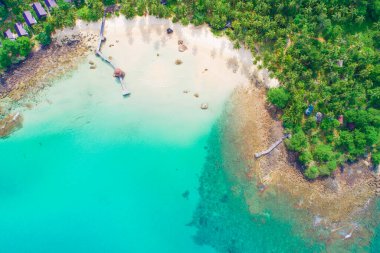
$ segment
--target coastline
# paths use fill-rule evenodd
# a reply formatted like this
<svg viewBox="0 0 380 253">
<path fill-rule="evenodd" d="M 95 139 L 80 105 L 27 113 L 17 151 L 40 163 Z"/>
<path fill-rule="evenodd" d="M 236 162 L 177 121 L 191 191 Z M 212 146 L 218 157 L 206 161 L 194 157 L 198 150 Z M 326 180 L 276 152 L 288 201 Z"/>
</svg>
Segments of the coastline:
<svg viewBox="0 0 380 253">
<path fill-rule="evenodd" d="M 29 55 L 26 59 L 8 70 L 2 76 L 2 84 L 0 87 L 0 125 L 2 126 L 0 130 L 0 137 L 7 137 L 22 126 L 22 110 L 32 108 L 34 103 L 34 96 L 57 79 L 60 78 L 76 68 L 79 64 L 88 54 L 91 47 L 91 41 L 97 37 L 89 34 L 85 35 L 77 33 L 71 34 L 67 34 L 61 31 L 55 33 L 60 34 L 60 38 L 54 38 L 51 44 L 44 48 L 35 48 L 33 53 Z"/>
<path fill-rule="evenodd" d="M 307 211 L 310 215 L 315 227 L 323 227 L 330 232 L 326 239 L 331 238 L 340 238 L 339 232 L 343 227 L 348 235 L 352 228 L 355 232 L 354 237 L 358 234 L 368 234 L 370 229 L 357 226 L 357 221 L 371 215 L 371 211 L 374 207 L 376 198 L 375 175 L 364 161 L 345 166 L 343 170 L 337 170 L 333 177 L 311 181 L 305 179 L 292 154 L 286 150 L 285 144 L 281 144 L 269 154 L 258 159 L 254 158 L 254 153 L 264 150 L 284 134 L 281 121 L 276 118 L 272 108 L 266 100 L 265 88 L 252 85 L 248 88 L 238 89 L 232 97 L 231 105 L 228 111 L 229 119 L 229 129 L 233 129 L 228 137 L 240 154 L 247 167 L 242 176 L 248 181 L 256 182 L 256 186 L 261 195 L 271 194 L 288 196 L 289 200 L 294 208 Z M 258 212 L 256 200 L 247 196 L 247 202 L 253 214 Z"/>
<path fill-rule="evenodd" d="M 295 202 L 294 208 L 307 210 L 314 216 L 320 216 L 325 218 L 325 224 L 333 224 L 337 227 L 345 223 L 351 224 L 355 215 L 372 203 L 375 196 L 374 187 L 374 178 L 368 168 L 360 169 L 347 168 L 344 173 L 337 172 L 334 179 L 317 180 L 312 182 L 306 180 L 285 148 L 283 143 L 269 155 L 256 160 L 253 159 L 253 154 L 266 148 L 283 134 L 281 122 L 274 117 L 266 101 L 263 83 L 267 86 L 275 86 L 276 82 L 270 81 L 268 71 L 259 71 L 252 63 L 252 55 L 251 58 L 245 49 L 235 51 L 240 58 L 233 54 L 227 63 L 231 71 L 242 73 L 254 83 L 247 87 L 239 88 L 232 97 L 233 108 L 230 112 L 234 144 L 249 168 L 245 176 L 249 179 L 255 179 L 275 190 L 289 194 Z M 96 30 L 99 26 L 99 22 L 87 23 L 79 21 L 78 25 L 73 29 L 65 29 L 56 33 L 56 41 L 48 48 L 35 53 L 9 73 L 5 79 L 9 89 L 2 92 L 2 100 L 6 101 L 9 107 L 3 109 L 5 116 L 13 113 L 14 105 L 20 103 L 28 108 L 32 107 L 29 98 L 50 83 L 78 65 L 81 59 L 91 52 L 91 48 L 97 40 Z M 172 23 L 167 20 L 162 20 L 151 17 L 146 18 L 140 17 L 128 22 L 138 25 L 149 23 L 161 26 L 161 30 L 153 29 L 137 31 L 149 41 L 149 34 L 155 32 L 164 33 L 163 27 Z M 189 45 L 191 53 L 196 54 L 191 37 L 186 38 L 187 34 L 181 34 L 180 24 L 173 24 L 174 28 L 179 35 L 185 38 L 185 43 Z M 211 43 L 205 37 L 200 37 L 199 43 Z M 204 26 L 193 28 L 202 34 Z M 218 46 L 231 49 L 232 43 Z M 251 206 L 251 199 L 247 198 L 247 203 Z M 68 35 L 70 40 L 65 41 Z M 85 27 L 86 31 L 80 31 Z"/>
</svg>

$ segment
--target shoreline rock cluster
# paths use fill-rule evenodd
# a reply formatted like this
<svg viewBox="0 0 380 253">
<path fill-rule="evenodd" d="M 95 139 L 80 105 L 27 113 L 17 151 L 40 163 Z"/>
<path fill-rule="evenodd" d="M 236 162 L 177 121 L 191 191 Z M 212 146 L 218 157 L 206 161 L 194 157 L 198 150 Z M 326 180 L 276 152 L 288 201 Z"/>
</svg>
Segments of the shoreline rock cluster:
<svg viewBox="0 0 380 253">
<path fill-rule="evenodd" d="M 6 125 L 0 133 L 0 137 L 6 137 L 22 124 L 5 124 L 11 116 L 16 114 L 15 108 L 27 105 L 30 107 L 34 96 L 41 90 L 52 83 L 56 79 L 64 75 L 68 72 L 76 68 L 81 61 L 91 49 L 90 43 L 95 38 L 80 34 L 74 34 L 70 36 L 64 36 L 60 39 L 55 39 L 50 46 L 38 50 L 32 53 L 27 59 L 8 70 L 1 75 L 0 96 L 0 128 L 2 123 Z"/>
<path fill-rule="evenodd" d="M 360 161 L 356 163 L 344 166 L 344 169 L 336 171 L 333 177 L 311 181 L 306 180 L 297 166 L 292 154 L 288 152 L 283 144 L 278 147 L 270 154 L 259 159 L 254 159 L 252 154 L 264 149 L 277 139 L 283 135 L 281 121 L 270 112 L 270 107 L 266 101 L 265 89 L 252 86 L 248 88 L 239 88 L 232 97 L 232 101 L 228 113 L 229 125 L 228 142 L 232 143 L 245 162 L 247 169 L 238 175 L 245 180 L 255 182 L 262 197 L 263 196 L 289 199 L 289 203 L 296 209 L 307 211 L 311 216 L 323 217 L 325 229 L 330 230 L 340 226 L 350 226 L 354 222 L 369 215 L 374 203 L 373 199 L 380 193 L 380 175 L 374 177 L 372 170 L 367 166 L 365 161 Z M 263 207 L 257 206 L 258 200 L 247 197 L 246 201 L 251 211 L 257 211 Z M 361 226 L 361 233 L 367 233 L 366 228 Z M 379 190 L 375 191 L 374 184 Z"/>
</svg>

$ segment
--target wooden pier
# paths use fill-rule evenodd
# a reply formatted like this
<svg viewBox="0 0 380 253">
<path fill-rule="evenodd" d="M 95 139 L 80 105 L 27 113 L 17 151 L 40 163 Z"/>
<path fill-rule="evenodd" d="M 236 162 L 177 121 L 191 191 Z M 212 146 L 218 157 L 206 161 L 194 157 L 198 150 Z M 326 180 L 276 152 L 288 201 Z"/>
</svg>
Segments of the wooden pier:
<svg viewBox="0 0 380 253">
<path fill-rule="evenodd" d="M 106 40 L 104 36 L 105 23 L 106 17 L 106 13 L 105 11 L 102 20 L 100 31 L 99 38 L 98 46 L 96 50 L 96 55 L 102 59 L 105 62 L 110 65 L 113 69 L 114 70 L 118 68 L 112 63 L 112 61 L 102 54 L 101 49 L 102 43 Z M 130 93 L 126 87 L 124 80 L 124 78 L 120 76 L 115 77 L 118 78 L 119 81 L 122 89 L 122 95 L 125 96 L 130 95 Z"/>
<path fill-rule="evenodd" d="M 282 143 L 284 139 L 289 138 L 291 138 L 291 135 L 289 134 L 284 135 L 281 139 L 280 139 L 271 145 L 268 149 L 258 153 L 255 153 L 255 158 L 260 158 L 260 157 L 268 154 L 280 144 Z"/>
</svg>

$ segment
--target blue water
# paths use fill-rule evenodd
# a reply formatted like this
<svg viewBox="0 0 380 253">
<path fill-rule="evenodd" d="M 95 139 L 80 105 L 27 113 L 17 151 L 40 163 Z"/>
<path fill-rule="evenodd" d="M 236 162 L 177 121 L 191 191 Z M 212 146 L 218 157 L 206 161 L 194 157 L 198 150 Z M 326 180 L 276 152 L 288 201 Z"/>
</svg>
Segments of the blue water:
<svg viewBox="0 0 380 253">
<path fill-rule="evenodd" d="M 212 120 L 217 117 L 217 113 L 202 113 L 196 104 L 193 114 L 185 117 L 174 116 L 182 112 L 187 114 L 186 108 L 193 103 L 190 99 L 181 106 L 171 107 L 171 99 L 155 98 L 148 93 L 141 97 L 137 96 L 123 99 L 113 79 L 99 72 L 89 77 L 88 65 L 84 64 L 69 77 L 64 78 L 38 96 L 34 109 L 23 112 L 24 120 L 23 127 L 8 138 L 0 141 L 1 166 L 0 175 L 0 252 L 34 252 L 38 253 L 65 252 L 215 252 L 211 247 L 198 245 L 193 239 L 197 228 L 188 225 L 192 219 L 194 209 L 199 201 L 198 188 L 199 179 L 206 155 L 205 147 Z M 99 66 L 100 70 L 108 71 L 107 66 Z M 156 95 L 155 90 L 150 87 L 151 92 Z M 181 89 L 177 93 L 183 96 Z"/>
<path fill-rule="evenodd" d="M 285 200 L 272 195 L 264 199 L 259 197 L 254 183 L 238 180 L 235 174 L 245 169 L 234 149 L 225 140 L 228 119 L 220 120 L 223 116 L 223 108 L 215 108 L 206 112 L 199 110 L 198 103 L 194 104 L 194 98 L 183 97 L 182 87 L 166 90 L 130 86 L 138 92 L 146 88 L 145 96 L 133 96 L 128 99 L 122 99 L 112 79 L 98 71 L 88 75 L 88 66 L 82 65 L 72 76 L 64 78 L 38 96 L 34 109 L 24 112 L 24 126 L 8 138 L 0 141 L 1 166 L 0 175 L 0 252 L 12 253 L 121 252 L 135 253 L 154 252 L 176 253 L 181 252 L 235 252 L 378 252 L 379 234 L 372 240 L 371 245 L 349 242 L 342 242 L 331 249 L 324 241 L 319 241 L 309 229 L 313 217 L 297 212 Z M 251 215 L 245 202 L 247 194 L 261 202 L 263 207 L 261 212 Z M 100 70 L 106 71 L 106 67 L 98 66 Z"/>
</svg>

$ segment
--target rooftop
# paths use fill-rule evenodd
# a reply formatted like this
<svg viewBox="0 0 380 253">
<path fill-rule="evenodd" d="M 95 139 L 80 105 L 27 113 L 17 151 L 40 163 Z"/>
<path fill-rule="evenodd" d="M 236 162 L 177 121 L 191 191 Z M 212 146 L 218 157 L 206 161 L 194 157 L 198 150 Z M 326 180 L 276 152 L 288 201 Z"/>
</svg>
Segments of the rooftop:
<svg viewBox="0 0 380 253">
<path fill-rule="evenodd" d="M 33 17 L 30 11 L 24 11 L 23 14 L 23 16 L 26 22 L 29 26 L 31 26 L 37 23 L 36 19 Z"/>
<path fill-rule="evenodd" d="M 37 2 L 34 2 L 32 6 L 38 17 L 39 18 L 45 17 L 47 16 L 47 12 L 45 10 L 42 6 L 41 3 Z"/>
<path fill-rule="evenodd" d="M 16 31 L 19 36 L 27 36 L 28 34 L 28 33 L 24 28 L 24 26 L 20 23 L 16 23 L 14 26 Z"/>
</svg>

